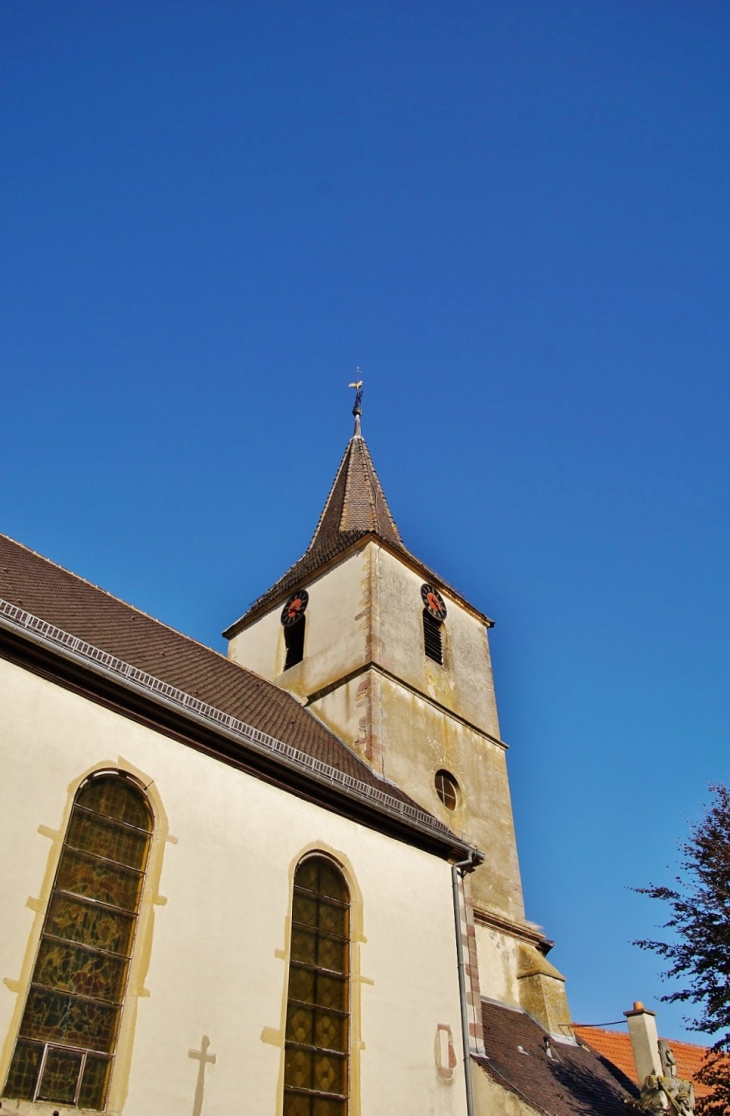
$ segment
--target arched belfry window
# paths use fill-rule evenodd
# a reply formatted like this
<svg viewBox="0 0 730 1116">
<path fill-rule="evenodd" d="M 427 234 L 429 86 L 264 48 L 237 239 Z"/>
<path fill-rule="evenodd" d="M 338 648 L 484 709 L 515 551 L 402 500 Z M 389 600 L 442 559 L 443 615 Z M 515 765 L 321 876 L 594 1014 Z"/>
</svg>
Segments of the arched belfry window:
<svg viewBox="0 0 730 1116">
<path fill-rule="evenodd" d="M 284 628 L 284 632 L 286 652 L 284 669 L 286 670 L 302 661 L 304 656 L 304 642 L 306 619 L 303 615 L 293 626 Z"/>
<path fill-rule="evenodd" d="M 48 907 L 27 1000 L 4 1094 L 12 1098 L 49 1101 L 97 1110 L 104 1107 L 118 1031 L 152 829 L 152 815 L 143 792 L 133 780 L 122 773 L 104 773 L 87 779 L 76 795 Z"/>
<path fill-rule="evenodd" d="M 421 589 L 421 597 L 424 605 L 423 616 L 424 652 L 426 656 L 439 664 L 443 666 L 443 651 L 442 628 L 447 612 L 445 603 L 440 593 L 432 586 L 424 584 Z"/>
<path fill-rule="evenodd" d="M 281 622 L 284 628 L 284 635 L 286 652 L 284 666 L 284 671 L 302 661 L 304 656 L 304 642 L 306 626 L 306 620 L 305 613 L 309 598 L 308 593 L 304 588 L 291 595 L 283 607 L 281 615 Z"/>
<path fill-rule="evenodd" d="M 346 1116 L 348 1111 L 349 1077 L 349 890 L 339 866 L 325 856 L 313 855 L 302 861 L 296 869 L 293 892 L 291 945 L 286 1028 L 284 1099 L 283 1116 Z"/>
<path fill-rule="evenodd" d="M 424 644 L 424 652 L 426 656 L 441 665 L 443 665 L 443 649 L 441 629 L 441 623 L 432 617 L 428 611 L 424 609 L 423 616 Z"/>
</svg>

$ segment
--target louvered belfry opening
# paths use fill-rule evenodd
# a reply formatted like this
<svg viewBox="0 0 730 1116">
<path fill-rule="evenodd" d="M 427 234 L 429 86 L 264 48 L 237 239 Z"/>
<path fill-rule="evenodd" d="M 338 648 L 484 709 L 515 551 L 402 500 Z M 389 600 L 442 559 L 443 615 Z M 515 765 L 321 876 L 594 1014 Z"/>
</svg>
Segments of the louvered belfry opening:
<svg viewBox="0 0 730 1116">
<path fill-rule="evenodd" d="M 6 1096 L 31 1101 L 45 1101 L 97 1110 L 104 1109 L 117 1038 L 152 830 L 152 817 L 142 790 L 122 773 L 104 773 L 87 781 L 77 793 L 56 875 L 19 1034 L 4 1091 Z"/>
<path fill-rule="evenodd" d="M 283 1116 L 347 1116 L 349 1089 L 349 892 L 340 868 L 325 856 L 313 855 L 301 862 L 294 876 L 290 964 L 287 1009 Z"/>
<path fill-rule="evenodd" d="M 442 666 L 443 664 L 442 625 L 440 621 L 433 617 L 427 609 L 424 609 L 423 614 L 424 645 L 425 655 Z"/>
<path fill-rule="evenodd" d="M 302 661 L 304 656 L 304 640 L 305 632 L 306 618 L 303 614 L 294 624 L 284 628 L 284 632 L 286 652 L 284 671 Z"/>
</svg>

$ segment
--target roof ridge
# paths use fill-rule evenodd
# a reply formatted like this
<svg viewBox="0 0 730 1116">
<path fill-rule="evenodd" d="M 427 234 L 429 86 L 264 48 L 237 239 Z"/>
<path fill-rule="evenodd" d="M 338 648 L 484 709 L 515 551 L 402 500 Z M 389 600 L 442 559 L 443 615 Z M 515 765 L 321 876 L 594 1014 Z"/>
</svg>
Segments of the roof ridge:
<svg viewBox="0 0 730 1116">
<path fill-rule="evenodd" d="M 366 492 L 366 496 L 370 509 L 371 523 L 374 530 L 378 534 L 377 488 L 381 487 L 375 468 L 363 437 L 359 435 L 361 444 L 357 448 L 361 450 L 362 466 L 369 482 Z M 348 489 L 353 479 L 348 474 Z M 395 527 L 395 525 L 390 514 L 389 518 Z M 356 447 L 353 445 L 353 454 Z M 389 511 L 386 503 L 386 511 Z"/>
<path fill-rule="evenodd" d="M 353 485 L 353 465 L 355 453 L 355 433 L 348 442 L 345 459 L 347 462 L 347 468 L 345 472 L 345 490 L 343 493 L 343 509 L 339 516 L 339 522 L 337 526 L 337 533 L 341 536 L 345 528 L 345 522 L 351 492 Z M 371 513 L 371 524 L 373 518 Z"/>
<path fill-rule="evenodd" d="M 362 434 L 355 434 L 353 441 L 359 439 L 360 447 L 362 452 L 364 468 L 369 475 L 370 485 L 368 493 L 368 498 L 371 504 L 373 517 L 373 527 L 376 533 L 380 534 L 378 520 L 379 515 L 378 502 L 378 493 L 382 499 L 383 507 L 382 509 L 395 535 L 395 540 L 399 545 L 404 546 L 400 534 L 391 511 L 367 444 Z"/>
<path fill-rule="evenodd" d="M 350 453 L 353 439 L 351 438 L 347 444 L 329 491 L 312 536 L 304 554 L 308 553 L 315 548 L 315 543 L 341 474 Z M 342 515 L 340 515 L 339 529 L 341 532 Z"/>
<path fill-rule="evenodd" d="M 573 1029 L 596 1031 L 603 1035 L 614 1037 L 626 1042 L 630 1043 L 630 1035 L 627 1030 L 621 1031 L 615 1031 L 609 1030 L 604 1026 L 579 1023 L 572 1023 Z M 664 1040 L 672 1045 L 683 1046 L 703 1051 L 710 1048 L 700 1043 L 691 1042 L 685 1039 L 669 1037 L 660 1035 L 659 1038 Z"/>
</svg>

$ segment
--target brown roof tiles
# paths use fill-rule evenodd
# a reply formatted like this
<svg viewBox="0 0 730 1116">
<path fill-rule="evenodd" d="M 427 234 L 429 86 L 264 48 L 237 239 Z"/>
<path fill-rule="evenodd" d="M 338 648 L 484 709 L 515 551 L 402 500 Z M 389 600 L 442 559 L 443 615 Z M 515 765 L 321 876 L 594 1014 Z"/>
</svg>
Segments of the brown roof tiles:
<svg viewBox="0 0 730 1116">
<path fill-rule="evenodd" d="M 475 1058 L 496 1083 L 516 1095 L 539 1113 L 554 1116 L 625 1116 L 638 1098 L 638 1090 L 626 1074 L 594 1050 L 558 1041 L 548 1035 L 533 1018 L 518 1009 L 484 1000 L 482 1012 L 486 1058 Z"/>
<path fill-rule="evenodd" d="M 361 532 L 372 532 L 397 545 L 402 545 L 401 537 L 391 514 L 367 446 L 361 434 L 355 434 L 348 444 L 312 539 L 306 553 L 325 548 L 337 539 L 339 535 L 350 531 Z"/>
</svg>

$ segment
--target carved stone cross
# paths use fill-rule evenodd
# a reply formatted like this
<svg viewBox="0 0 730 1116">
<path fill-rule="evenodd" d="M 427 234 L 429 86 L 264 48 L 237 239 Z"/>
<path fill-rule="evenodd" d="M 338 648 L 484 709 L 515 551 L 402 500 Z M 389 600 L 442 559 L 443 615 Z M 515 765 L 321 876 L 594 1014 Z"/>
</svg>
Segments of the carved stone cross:
<svg viewBox="0 0 730 1116">
<path fill-rule="evenodd" d="M 208 1036 L 204 1035 L 201 1041 L 201 1051 L 189 1050 L 188 1057 L 199 1061 L 199 1067 L 195 1093 L 193 1111 L 192 1116 L 201 1116 L 203 1103 L 206 1065 L 215 1065 L 217 1060 L 215 1055 L 208 1054 L 208 1050 L 210 1045 L 210 1040 Z"/>
</svg>

